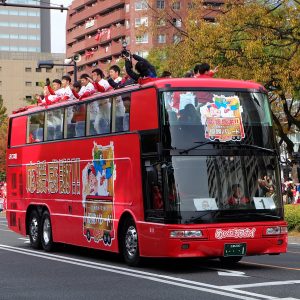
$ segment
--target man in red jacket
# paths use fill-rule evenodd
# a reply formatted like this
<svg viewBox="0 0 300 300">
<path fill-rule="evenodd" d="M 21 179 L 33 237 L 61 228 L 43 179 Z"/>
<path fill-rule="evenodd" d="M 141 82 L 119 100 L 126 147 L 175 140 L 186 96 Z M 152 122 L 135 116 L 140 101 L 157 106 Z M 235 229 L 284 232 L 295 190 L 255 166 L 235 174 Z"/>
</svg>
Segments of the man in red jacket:
<svg viewBox="0 0 300 300">
<path fill-rule="evenodd" d="M 203 64 L 197 64 L 194 69 L 194 78 L 212 78 L 217 71 L 218 71 L 218 67 L 217 67 L 212 70 L 210 70 L 210 65 L 206 63 L 201 63 Z"/>
</svg>

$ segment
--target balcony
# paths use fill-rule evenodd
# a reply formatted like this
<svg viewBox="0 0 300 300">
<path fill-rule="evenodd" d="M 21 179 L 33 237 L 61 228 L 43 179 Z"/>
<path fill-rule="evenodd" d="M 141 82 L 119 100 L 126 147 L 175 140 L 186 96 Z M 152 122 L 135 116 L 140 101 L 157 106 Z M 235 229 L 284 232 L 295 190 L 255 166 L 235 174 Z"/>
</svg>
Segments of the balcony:
<svg viewBox="0 0 300 300">
<path fill-rule="evenodd" d="M 124 0 L 120 1 L 121 0 L 107 0 L 105 1 L 101 1 L 97 3 L 93 6 L 87 7 L 83 10 L 71 17 L 70 20 L 73 24 L 77 24 L 88 19 L 89 17 L 93 17 L 98 14 L 114 8 L 118 6 L 123 3 L 124 3 Z M 72 7 L 73 9 L 73 4 Z"/>
<path fill-rule="evenodd" d="M 121 26 L 117 27 L 116 26 L 112 26 L 111 29 L 111 39 L 114 39 L 125 36 L 125 26 Z"/>
<path fill-rule="evenodd" d="M 70 8 L 71 10 L 75 10 L 77 8 L 85 5 L 85 0 L 74 0 L 71 5 Z"/>
</svg>

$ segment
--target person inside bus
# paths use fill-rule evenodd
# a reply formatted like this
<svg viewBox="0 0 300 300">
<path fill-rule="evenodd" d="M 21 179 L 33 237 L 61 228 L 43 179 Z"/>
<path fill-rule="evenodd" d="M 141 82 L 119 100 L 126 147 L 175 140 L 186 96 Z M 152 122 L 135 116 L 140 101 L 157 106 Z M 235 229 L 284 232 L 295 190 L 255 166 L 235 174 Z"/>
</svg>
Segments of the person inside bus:
<svg viewBox="0 0 300 300">
<path fill-rule="evenodd" d="M 104 74 L 102 70 L 98 68 L 97 68 L 92 71 L 92 78 L 94 82 L 94 86 L 98 92 L 103 92 L 102 89 L 103 87 L 104 89 L 104 91 L 108 91 L 111 88 L 110 85 L 106 79 L 103 78 L 105 78 Z"/>
<path fill-rule="evenodd" d="M 216 67 L 212 70 L 210 69 L 210 65 L 207 63 L 203 63 L 201 64 L 197 64 L 194 69 L 194 78 L 212 78 L 218 70 L 218 67 Z"/>
<path fill-rule="evenodd" d="M 194 105 L 190 103 L 185 106 L 184 109 L 180 110 L 180 115 L 179 120 L 180 122 L 189 123 L 194 123 L 199 124 L 200 122 L 200 117 Z"/>
<path fill-rule="evenodd" d="M 98 134 L 100 134 L 109 133 L 110 131 L 111 111 L 111 104 L 108 98 L 107 99 L 103 99 L 99 100 L 99 111 L 95 119 L 94 126 L 95 129 Z"/>
<path fill-rule="evenodd" d="M 238 184 L 233 184 L 232 187 L 232 194 L 227 200 L 227 205 L 225 205 L 229 208 L 241 208 L 245 207 L 245 208 L 250 205 L 250 200 L 246 197 L 244 196 L 240 185 Z"/>
<path fill-rule="evenodd" d="M 116 112 L 115 128 L 116 132 L 124 131 L 123 130 L 123 122 L 125 114 L 125 107 L 121 96 L 117 96 L 115 100 L 115 114 Z"/>
<path fill-rule="evenodd" d="M 123 50 L 122 52 L 122 56 L 125 60 L 125 65 L 127 74 L 134 80 L 138 83 L 140 84 L 144 84 L 153 81 L 157 80 L 157 76 L 156 71 L 153 65 L 152 65 L 145 59 L 135 54 L 131 54 L 128 50 Z M 133 65 L 131 59 L 131 58 L 135 59 L 138 62 L 135 64 L 135 68 L 137 72 L 137 73 L 133 71 Z"/>
</svg>

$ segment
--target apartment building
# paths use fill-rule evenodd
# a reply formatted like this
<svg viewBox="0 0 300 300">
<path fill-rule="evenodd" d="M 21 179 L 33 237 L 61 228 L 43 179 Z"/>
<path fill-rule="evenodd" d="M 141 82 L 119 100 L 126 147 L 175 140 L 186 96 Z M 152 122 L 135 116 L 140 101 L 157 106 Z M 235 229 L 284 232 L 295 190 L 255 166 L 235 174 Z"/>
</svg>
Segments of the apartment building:
<svg viewBox="0 0 300 300">
<path fill-rule="evenodd" d="M 126 41 L 128 47 L 131 51 L 144 57 L 148 55 L 150 49 L 157 46 L 176 42 L 180 39 L 180 35 L 176 29 L 183 27 L 184 19 L 192 5 L 191 1 L 157 0 L 82 0 L 74 0 L 69 8 L 67 19 L 67 28 L 66 47 L 67 57 L 71 57 L 75 54 L 80 54 L 82 57 L 78 65 L 79 72 L 90 72 L 94 67 L 99 66 L 105 70 L 111 64 L 119 62 L 123 42 Z M 225 1 L 217 0 L 215 1 L 207 1 L 207 4 L 212 5 L 217 8 L 214 10 L 208 10 L 202 17 L 209 21 L 213 21 L 217 13 L 218 9 Z M 158 15 L 167 9 L 171 10 L 174 16 L 172 20 L 173 24 L 158 19 L 153 15 Z M 160 22 L 158 30 L 153 31 L 153 22 Z"/>
</svg>

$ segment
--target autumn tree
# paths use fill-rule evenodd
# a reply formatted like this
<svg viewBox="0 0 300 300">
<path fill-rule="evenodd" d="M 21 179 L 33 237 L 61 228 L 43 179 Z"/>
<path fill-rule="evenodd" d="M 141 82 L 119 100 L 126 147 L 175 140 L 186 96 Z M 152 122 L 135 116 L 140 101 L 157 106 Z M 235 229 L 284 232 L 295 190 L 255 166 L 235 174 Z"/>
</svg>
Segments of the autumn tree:
<svg viewBox="0 0 300 300">
<path fill-rule="evenodd" d="M 185 18 L 184 27 L 178 31 L 181 37 L 180 42 L 162 49 L 167 55 L 165 65 L 174 75 L 181 76 L 198 62 L 207 62 L 214 66 L 219 65 L 218 76 L 224 78 L 233 78 L 257 81 L 264 85 L 271 95 L 270 100 L 273 111 L 273 118 L 276 130 L 280 140 L 280 144 L 284 143 L 290 155 L 295 151 L 294 144 L 288 136 L 288 133 L 300 130 L 299 100 L 300 80 L 300 6 L 299 1 L 289 1 L 285 0 L 277 1 L 241 1 L 227 0 L 217 14 L 214 15 L 216 22 L 209 22 L 203 18 L 206 9 L 211 14 L 214 9 L 202 1 L 194 0 Z M 164 18 L 173 18 L 170 13 L 165 13 Z"/>
<path fill-rule="evenodd" d="M 1 96 L 0 97 L 0 178 L 2 181 L 4 177 L 5 179 L 6 167 L 6 146 L 7 128 L 7 116 L 6 112 L 7 110 L 5 106 L 3 104 L 3 100 Z"/>
</svg>

